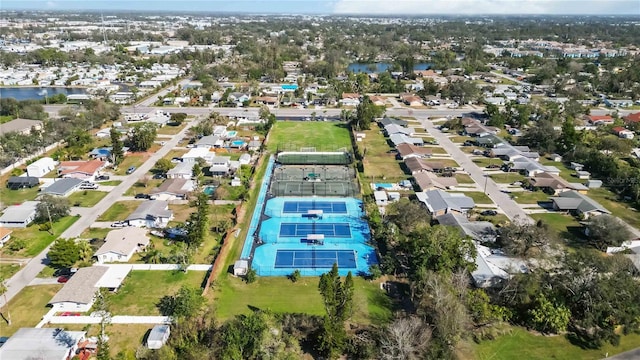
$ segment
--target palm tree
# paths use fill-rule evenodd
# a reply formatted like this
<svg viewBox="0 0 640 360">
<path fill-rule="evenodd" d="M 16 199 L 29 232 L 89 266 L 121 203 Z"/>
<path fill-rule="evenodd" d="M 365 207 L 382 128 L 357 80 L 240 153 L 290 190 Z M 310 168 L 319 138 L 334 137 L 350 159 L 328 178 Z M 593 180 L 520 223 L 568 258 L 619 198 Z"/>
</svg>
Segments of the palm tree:
<svg viewBox="0 0 640 360">
<path fill-rule="evenodd" d="M 90 261 L 92 256 L 93 256 L 93 249 L 89 243 L 88 241 L 78 241 L 77 244 L 78 250 L 80 255 L 80 259 L 85 262 Z"/>
<path fill-rule="evenodd" d="M 151 249 L 146 252 L 146 253 L 143 258 L 145 262 L 145 263 L 156 264 L 160 263 L 162 258 L 162 254 L 159 250 L 155 249 Z"/>
<path fill-rule="evenodd" d="M 6 297 L 6 293 L 8 289 L 6 285 L 6 282 L 4 278 L 0 278 L 0 294 L 2 294 L 4 298 L 5 305 L 7 310 L 6 311 L 7 316 L 5 318 L 4 314 L 0 313 L 0 315 L 4 318 L 8 325 L 11 325 L 11 317 L 9 309 L 9 304 Z"/>
</svg>

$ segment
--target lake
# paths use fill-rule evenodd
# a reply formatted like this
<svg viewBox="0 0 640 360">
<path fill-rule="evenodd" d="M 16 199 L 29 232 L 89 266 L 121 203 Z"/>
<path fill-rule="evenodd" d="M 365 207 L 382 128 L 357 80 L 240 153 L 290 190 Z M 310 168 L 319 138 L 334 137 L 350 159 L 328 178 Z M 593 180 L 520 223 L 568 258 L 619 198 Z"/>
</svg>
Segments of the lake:
<svg viewBox="0 0 640 360">
<path fill-rule="evenodd" d="M 46 95 L 50 97 L 51 96 L 62 93 L 66 95 L 75 94 L 87 94 L 86 89 L 82 88 L 56 87 L 0 87 L 0 98 L 14 98 L 17 100 L 37 100 L 44 99 L 45 95 L 44 90 L 46 90 Z"/>
<path fill-rule="evenodd" d="M 374 63 L 376 64 L 368 63 L 351 63 L 347 68 L 347 72 L 360 73 L 380 73 L 386 71 L 394 65 L 390 63 Z M 414 70 L 427 70 L 433 65 L 429 63 L 419 63 L 414 65 Z"/>
</svg>

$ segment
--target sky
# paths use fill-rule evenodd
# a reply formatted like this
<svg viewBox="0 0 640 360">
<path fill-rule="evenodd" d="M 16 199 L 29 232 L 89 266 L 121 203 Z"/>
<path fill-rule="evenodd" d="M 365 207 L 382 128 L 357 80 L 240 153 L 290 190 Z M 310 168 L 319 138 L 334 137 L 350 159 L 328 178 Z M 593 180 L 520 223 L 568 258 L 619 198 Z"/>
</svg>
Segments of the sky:
<svg viewBox="0 0 640 360">
<path fill-rule="evenodd" d="M 500 15 L 530 14 L 535 15 L 635 15 L 640 16 L 640 0 L 127 0 L 0 0 L 0 9 L 5 10 L 15 9 L 38 10 L 87 10 L 108 11 L 115 10 L 148 11 L 199 12 L 213 13 L 224 12 L 259 14 L 263 13 L 296 14 L 335 14 L 372 15 L 428 15 L 432 14 L 473 15 L 495 14 Z"/>
</svg>

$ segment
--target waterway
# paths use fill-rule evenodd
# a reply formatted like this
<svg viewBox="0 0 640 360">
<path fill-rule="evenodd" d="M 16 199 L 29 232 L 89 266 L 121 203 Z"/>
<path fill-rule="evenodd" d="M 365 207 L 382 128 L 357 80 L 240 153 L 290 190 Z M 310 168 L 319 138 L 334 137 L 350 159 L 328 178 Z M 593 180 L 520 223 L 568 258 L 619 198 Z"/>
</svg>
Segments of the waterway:
<svg viewBox="0 0 640 360">
<path fill-rule="evenodd" d="M 347 67 L 347 71 L 355 73 L 380 73 L 388 70 L 394 66 L 390 63 L 352 63 Z M 429 63 L 419 63 L 414 65 L 414 70 L 427 70 L 433 65 Z"/>
<path fill-rule="evenodd" d="M 44 99 L 45 95 L 49 97 L 61 93 L 66 95 L 77 94 L 85 94 L 87 93 L 86 89 L 82 88 L 58 87 L 0 87 L 0 98 L 14 98 L 17 100 L 37 100 Z"/>
</svg>

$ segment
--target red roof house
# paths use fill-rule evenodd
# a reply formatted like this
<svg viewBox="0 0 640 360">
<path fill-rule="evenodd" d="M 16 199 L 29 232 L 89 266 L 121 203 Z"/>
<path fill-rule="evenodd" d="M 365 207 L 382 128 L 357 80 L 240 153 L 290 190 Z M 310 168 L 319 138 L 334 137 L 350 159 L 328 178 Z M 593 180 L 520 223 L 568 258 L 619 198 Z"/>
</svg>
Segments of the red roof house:
<svg viewBox="0 0 640 360">
<path fill-rule="evenodd" d="M 103 161 L 95 159 L 94 160 L 84 161 L 66 161 L 60 162 L 58 169 L 58 174 L 62 177 L 83 179 L 84 180 L 93 180 L 100 170 L 105 167 L 107 163 Z"/>
<path fill-rule="evenodd" d="M 622 118 L 624 119 L 626 123 L 639 123 L 640 121 L 640 112 L 636 113 L 632 113 Z"/>
</svg>

